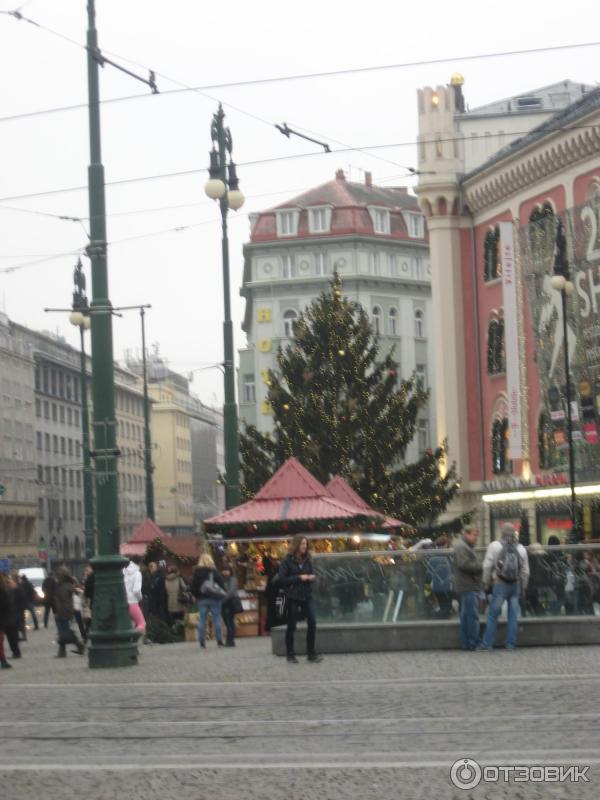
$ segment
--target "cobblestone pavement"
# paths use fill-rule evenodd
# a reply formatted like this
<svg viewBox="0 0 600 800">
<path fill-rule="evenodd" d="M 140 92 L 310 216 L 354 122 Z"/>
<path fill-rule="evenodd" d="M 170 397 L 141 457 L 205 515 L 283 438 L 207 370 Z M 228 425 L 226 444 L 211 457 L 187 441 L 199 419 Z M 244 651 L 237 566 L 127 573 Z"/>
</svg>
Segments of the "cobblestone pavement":
<svg viewBox="0 0 600 800">
<path fill-rule="evenodd" d="M 296 667 L 271 655 L 269 639 L 241 639 L 235 649 L 219 649 L 211 642 L 205 652 L 193 644 L 140 647 L 140 665 L 116 670 L 89 670 L 86 659 L 74 655 L 55 661 L 54 631 L 31 632 L 21 660 L 0 674 L 0 799 L 27 800 L 41 795 L 104 800 L 125 796 L 129 799 L 235 800 L 258 797 L 268 800 L 427 798 L 581 800 L 600 797 L 600 764 L 599 647 L 537 648 L 476 654 L 443 651 L 329 656 L 318 666 L 302 660 Z M 453 787 L 449 769 L 456 760 L 469 757 L 485 765 L 590 765 L 589 783 L 485 783 L 467 791 Z"/>
</svg>

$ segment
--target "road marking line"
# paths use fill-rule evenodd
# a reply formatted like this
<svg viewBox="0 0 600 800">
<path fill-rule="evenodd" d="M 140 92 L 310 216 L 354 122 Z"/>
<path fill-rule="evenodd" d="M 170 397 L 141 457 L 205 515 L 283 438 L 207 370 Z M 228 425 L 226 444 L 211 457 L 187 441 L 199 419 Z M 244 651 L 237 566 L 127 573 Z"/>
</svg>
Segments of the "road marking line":
<svg viewBox="0 0 600 800">
<path fill-rule="evenodd" d="M 508 675 L 504 673 L 500 675 L 471 676 L 473 675 L 440 677 L 436 676 L 415 678 L 381 679 L 366 678 L 362 679 L 344 679 L 297 681 L 207 681 L 155 682 L 99 683 L 26 683 L 3 684 L 2 689 L 42 689 L 65 690 L 80 689 L 87 690 L 95 688 L 122 688 L 126 689 L 171 687 L 175 688 L 204 687 L 255 687 L 259 686 L 280 687 L 318 686 L 373 685 L 408 685 L 462 683 L 488 685 L 502 683 L 514 684 L 518 682 L 529 683 L 547 682 L 600 681 L 600 674 L 593 673 L 585 674 L 576 674 Z"/>
</svg>

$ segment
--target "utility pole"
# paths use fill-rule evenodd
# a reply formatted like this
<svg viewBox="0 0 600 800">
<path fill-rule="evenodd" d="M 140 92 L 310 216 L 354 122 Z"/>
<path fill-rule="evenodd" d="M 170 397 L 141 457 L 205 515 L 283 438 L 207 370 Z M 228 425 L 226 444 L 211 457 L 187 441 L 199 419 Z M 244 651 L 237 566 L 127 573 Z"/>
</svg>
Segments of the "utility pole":
<svg viewBox="0 0 600 800">
<path fill-rule="evenodd" d="M 143 390 L 144 400 L 144 457 L 145 473 L 146 507 L 146 517 L 155 522 L 154 493 L 152 473 L 153 473 L 150 424 L 149 420 L 150 414 L 150 408 L 148 392 L 147 366 L 145 332 L 145 310 L 143 306 L 140 308 L 142 339 Z"/>
<path fill-rule="evenodd" d="M 98 68 L 101 60 L 95 23 L 95 0 L 88 0 L 87 60 L 89 104 L 90 163 L 88 171 L 89 196 L 90 240 L 87 252 L 91 262 L 92 286 L 91 319 L 94 450 L 91 454 L 95 463 L 96 511 L 96 526 L 98 533 L 98 553 L 92 561 L 95 579 L 89 654 L 89 667 L 94 668 L 117 667 L 138 664 L 137 636 L 132 629 L 121 571 L 127 562 L 119 553 L 120 540 L 119 531 L 116 430 L 114 400 L 114 375 L 112 329 L 112 308 L 109 299 L 104 174 L 101 156 L 101 142 Z"/>
</svg>

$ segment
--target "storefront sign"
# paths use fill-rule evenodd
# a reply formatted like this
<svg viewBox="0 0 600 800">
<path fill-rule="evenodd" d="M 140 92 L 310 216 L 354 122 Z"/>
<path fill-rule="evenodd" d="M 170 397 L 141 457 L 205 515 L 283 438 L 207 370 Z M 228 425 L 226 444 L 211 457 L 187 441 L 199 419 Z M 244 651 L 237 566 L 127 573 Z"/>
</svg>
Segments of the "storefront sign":
<svg viewBox="0 0 600 800">
<path fill-rule="evenodd" d="M 499 222 L 502 272 L 505 350 L 508 403 L 508 421 L 510 433 L 508 455 L 511 459 L 523 459 L 521 407 L 521 391 L 519 369 L 518 323 L 517 310 L 517 295 L 513 225 L 509 222 Z"/>
</svg>

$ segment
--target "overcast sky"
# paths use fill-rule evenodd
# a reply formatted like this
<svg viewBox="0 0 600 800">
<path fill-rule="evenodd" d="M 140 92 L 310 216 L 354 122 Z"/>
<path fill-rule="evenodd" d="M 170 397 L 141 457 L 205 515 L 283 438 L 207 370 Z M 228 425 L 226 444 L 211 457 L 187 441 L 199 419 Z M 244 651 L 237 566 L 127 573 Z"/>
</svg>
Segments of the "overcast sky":
<svg viewBox="0 0 600 800">
<path fill-rule="evenodd" d="M 102 100 L 144 94 L 138 99 L 102 105 L 102 143 L 107 182 L 207 167 L 211 116 L 222 99 L 233 135 L 235 160 L 240 163 L 310 154 L 319 148 L 299 139 L 286 140 L 272 125 L 281 122 L 311 131 L 334 148 L 394 144 L 390 148 L 293 158 L 239 168 L 240 186 L 248 201 L 240 212 L 231 215 L 230 240 L 236 349 L 245 342 L 240 326 L 244 306 L 238 293 L 242 275 L 242 246 L 249 236 L 247 212 L 265 209 L 329 179 L 340 166 L 358 181 L 368 169 L 379 184 L 411 184 L 404 167 L 416 165 L 416 88 L 447 82 L 454 70 L 464 74 L 466 102 L 472 107 L 568 78 L 592 84 L 598 82 L 599 47 L 536 54 L 436 64 L 343 76 L 263 83 L 251 86 L 151 95 L 142 84 L 108 66 L 100 74 Z M 100 48 L 155 70 L 159 89 L 165 92 L 181 83 L 195 87 L 256 79 L 586 42 L 599 38 L 600 7 L 597 0 L 539 3 L 508 0 L 499 5 L 481 2 L 369 2 L 309 0 L 294 3 L 271 0 L 212 2 L 194 0 L 96 0 Z M 9 120 L 10 116 L 86 102 L 86 51 L 26 22 L 0 16 L 0 271 L 51 254 L 70 253 L 86 245 L 86 232 L 81 224 L 9 209 L 5 206 L 83 218 L 88 215 L 87 191 L 71 191 L 23 199 L 8 198 L 86 185 L 89 153 L 86 108 Z M 184 373 L 222 360 L 222 295 L 219 211 L 204 195 L 205 172 L 107 187 L 110 295 L 114 305 L 152 303 L 148 318 L 149 342 L 156 343 L 173 368 Z M 76 346 L 77 336 L 65 317 L 44 314 L 43 307 L 69 305 L 75 255 L 69 255 L 0 275 L 0 306 L 14 320 L 36 328 L 57 330 Z M 86 0 L 30 0 L 21 4 L 22 14 L 80 43 L 86 39 Z M 140 347 L 139 317 L 132 315 L 114 320 L 115 358 Z M 193 388 L 210 405 L 222 401 L 222 374 L 210 368 L 195 373 Z M 0 9 L 10 10 L 19 4 L 0 0 Z M 191 229 L 155 235 L 163 230 L 186 226 Z"/>
</svg>

